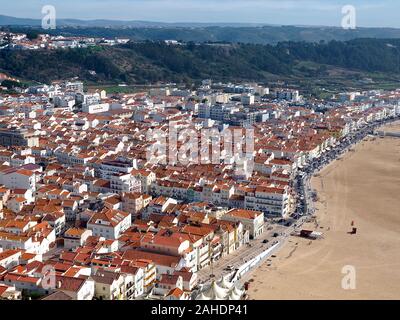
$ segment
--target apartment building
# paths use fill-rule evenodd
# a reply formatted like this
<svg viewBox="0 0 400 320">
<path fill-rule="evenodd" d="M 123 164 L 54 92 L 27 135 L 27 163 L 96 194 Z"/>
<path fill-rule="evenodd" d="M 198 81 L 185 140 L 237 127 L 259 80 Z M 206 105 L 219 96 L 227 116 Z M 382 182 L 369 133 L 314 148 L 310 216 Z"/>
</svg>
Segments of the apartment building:
<svg viewBox="0 0 400 320">
<path fill-rule="evenodd" d="M 263 233 L 264 229 L 264 214 L 259 211 L 248 210 L 242 209 L 232 209 L 225 214 L 222 218 L 222 220 L 237 222 L 242 223 L 244 229 L 249 231 L 250 239 L 255 239 L 259 237 Z M 244 241 L 247 242 L 249 241 Z"/>
<path fill-rule="evenodd" d="M 0 145 L 3 146 L 19 146 L 38 147 L 39 145 L 39 138 L 33 133 L 26 130 L 1 129 L 0 130 Z"/>
<path fill-rule="evenodd" d="M 64 248 L 73 250 L 83 246 L 86 242 L 87 239 L 91 236 L 92 236 L 92 231 L 87 229 L 75 228 L 69 228 L 64 234 L 63 236 L 64 240 Z"/>
<path fill-rule="evenodd" d="M 87 224 L 87 229 L 91 230 L 94 236 L 104 237 L 107 239 L 118 239 L 123 232 L 131 226 L 131 214 L 123 211 L 110 209 L 105 209 L 100 212 L 96 212 L 90 219 Z"/>
<path fill-rule="evenodd" d="M 249 210 L 253 210 L 262 211 L 265 215 L 274 216 L 285 216 L 289 211 L 289 198 L 288 187 L 279 187 L 261 186 L 257 186 L 246 191 L 244 199 L 244 208 Z"/>
</svg>

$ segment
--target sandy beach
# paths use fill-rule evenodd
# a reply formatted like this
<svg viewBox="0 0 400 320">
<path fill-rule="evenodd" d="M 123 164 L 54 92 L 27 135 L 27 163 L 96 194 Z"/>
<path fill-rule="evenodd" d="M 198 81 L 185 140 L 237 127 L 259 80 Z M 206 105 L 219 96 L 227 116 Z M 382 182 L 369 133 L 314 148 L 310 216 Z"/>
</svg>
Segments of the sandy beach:
<svg viewBox="0 0 400 320">
<path fill-rule="evenodd" d="M 304 225 L 304 229 L 318 230 L 323 233 L 323 239 L 313 241 L 291 236 L 287 244 L 277 253 L 275 258 L 271 258 L 252 274 L 253 281 L 248 292 L 251 299 L 400 299 L 400 138 L 387 138 L 367 138 L 351 151 L 322 170 L 319 175 L 311 179 L 312 186 L 318 193 L 316 220 Z M 342 271 L 344 266 L 353 266 L 355 271 L 355 289 L 342 289 L 342 280 L 345 275 Z M 385 130 L 400 132 L 400 122 L 384 128 Z M 358 231 L 356 235 L 349 234 L 352 220 Z"/>
</svg>

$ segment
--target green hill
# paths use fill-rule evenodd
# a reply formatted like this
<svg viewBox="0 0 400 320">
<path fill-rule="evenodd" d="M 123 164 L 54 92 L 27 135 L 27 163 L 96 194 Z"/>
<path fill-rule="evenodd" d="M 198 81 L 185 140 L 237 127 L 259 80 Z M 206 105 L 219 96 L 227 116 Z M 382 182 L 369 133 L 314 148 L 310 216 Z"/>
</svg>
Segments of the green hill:
<svg viewBox="0 0 400 320">
<path fill-rule="evenodd" d="M 397 81 L 400 57 L 399 50 L 400 40 L 368 39 L 358 39 L 345 42 L 334 41 L 317 43 L 295 42 L 285 42 L 274 45 L 240 44 L 223 44 L 219 43 L 199 44 L 189 43 L 182 45 L 168 45 L 162 42 L 131 43 L 116 47 L 95 47 L 84 49 L 73 49 L 53 51 L 16 51 L 0 50 L 0 70 L 20 78 L 45 82 L 57 79 L 71 78 L 77 76 L 86 81 L 101 83 L 113 83 L 124 82 L 132 84 L 162 82 L 189 82 L 209 78 L 224 81 L 246 80 L 267 81 L 274 79 L 302 80 L 307 79 L 313 80 L 332 79 L 339 73 L 344 80 L 350 77 L 354 79 L 377 75 Z M 88 71 L 96 71 L 95 75 Z"/>
</svg>

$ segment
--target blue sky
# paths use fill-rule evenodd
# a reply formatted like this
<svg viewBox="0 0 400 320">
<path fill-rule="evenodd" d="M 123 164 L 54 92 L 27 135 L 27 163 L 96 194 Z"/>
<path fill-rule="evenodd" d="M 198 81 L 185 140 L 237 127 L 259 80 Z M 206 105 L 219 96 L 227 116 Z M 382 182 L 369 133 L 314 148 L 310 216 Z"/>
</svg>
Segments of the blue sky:
<svg viewBox="0 0 400 320">
<path fill-rule="evenodd" d="M 396 0 L 13 0 L 0 0 L 0 14 L 19 17 L 40 18 L 42 5 L 55 5 L 58 18 L 97 19 L 140 20 L 170 22 L 244 22 L 295 25 L 322 25 L 339 26 L 342 18 L 341 8 L 345 5 L 352 4 L 357 10 L 357 26 L 387 27 L 400 27 L 400 1 Z"/>
</svg>

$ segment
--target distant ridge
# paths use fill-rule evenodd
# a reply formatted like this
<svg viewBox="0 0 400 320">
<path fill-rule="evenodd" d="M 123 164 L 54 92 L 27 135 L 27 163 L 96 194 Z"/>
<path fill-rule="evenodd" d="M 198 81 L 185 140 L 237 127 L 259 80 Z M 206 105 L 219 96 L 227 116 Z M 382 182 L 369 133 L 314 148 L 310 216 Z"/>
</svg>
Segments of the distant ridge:
<svg viewBox="0 0 400 320">
<path fill-rule="evenodd" d="M 156 27 L 205 27 L 210 26 L 233 27 L 256 27 L 265 26 L 269 24 L 253 23 L 226 23 L 222 22 L 214 23 L 182 22 L 171 22 L 173 23 L 163 22 L 146 21 L 136 20 L 112 20 L 102 19 L 86 20 L 65 18 L 67 19 L 57 19 L 57 25 L 65 27 L 71 26 L 80 27 Z M 13 17 L 4 15 L 0 15 L 0 26 L 32 26 L 36 27 L 41 25 L 41 19 L 21 18 Z"/>
<path fill-rule="evenodd" d="M 275 44 L 279 42 L 292 41 L 316 42 L 325 41 L 346 41 L 361 38 L 392 39 L 400 39 L 400 29 L 392 28 L 358 28 L 354 30 L 346 30 L 339 27 L 325 26 L 292 26 L 244 23 L 192 23 L 188 22 L 174 23 L 143 21 L 124 21 L 99 19 L 95 20 L 63 19 L 57 19 L 57 30 L 46 30 L 46 32 L 54 35 L 100 37 L 107 38 L 123 37 L 133 40 L 149 40 L 154 41 L 175 39 L 187 42 L 196 42 L 200 43 L 209 42 L 245 43 L 260 44 Z M 5 27 L 18 32 L 25 32 L 27 28 L 36 28 L 38 32 L 42 32 L 40 19 L 18 18 L 0 15 L 0 27 Z"/>
<path fill-rule="evenodd" d="M 22 18 L 18 18 L 2 15 L 0 15 L 0 25 L 5 26 L 13 25 L 26 26 L 39 26 L 41 25 L 41 21 L 36 19 Z"/>
</svg>

